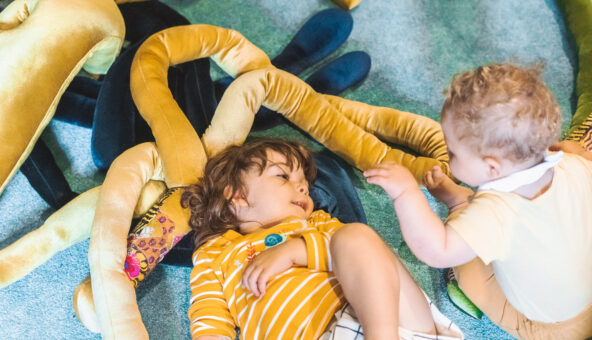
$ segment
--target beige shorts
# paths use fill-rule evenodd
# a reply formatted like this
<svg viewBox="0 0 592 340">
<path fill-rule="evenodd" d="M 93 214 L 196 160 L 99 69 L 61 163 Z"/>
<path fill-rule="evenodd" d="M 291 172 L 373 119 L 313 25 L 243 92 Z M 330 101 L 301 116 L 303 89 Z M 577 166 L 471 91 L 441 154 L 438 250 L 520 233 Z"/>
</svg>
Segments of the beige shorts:
<svg viewBox="0 0 592 340">
<path fill-rule="evenodd" d="M 580 340 L 592 337 L 592 304 L 588 305 L 584 310 L 577 315 L 567 320 L 554 323 L 548 323 L 532 321 L 514 308 L 507 300 L 496 279 L 491 265 L 486 265 L 477 257 L 476 259 L 464 265 L 454 268 L 454 272 L 460 287 L 467 297 L 488 316 L 490 320 L 514 337 L 521 339 L 551 339 Z"/>
<path fill-rule="evenodd" d="M 364 340 L 363 331 L 357 319 L 353 310 L 348 303 L 343 308 L 339 310 L 319 340 Z M 409 330 L 399 327 L 399 335 L 401 340 L 425 339 L 426 340 L 463 340 L 464 336 L 461 330 L 437 309 L 427 296 L 426 297 L 430 307 L 430 311 L 434 320 L 438 334 L 427 334 Z"/>
</svg>

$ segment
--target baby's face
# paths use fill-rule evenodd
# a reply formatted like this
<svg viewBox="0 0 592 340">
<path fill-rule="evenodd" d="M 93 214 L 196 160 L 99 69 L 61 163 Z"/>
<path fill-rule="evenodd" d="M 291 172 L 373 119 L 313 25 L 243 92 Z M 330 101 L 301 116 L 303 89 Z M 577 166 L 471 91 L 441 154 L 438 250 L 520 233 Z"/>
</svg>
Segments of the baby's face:
<svg viewBox="0 0 592 340">
<path fill-rule="evenodd" d="M 471 148 L 471 146 L 458 139 L 455 132 L 453 119 L 448 118 L 442 121 L 442 127 L 448 151 L 450 162 L 449 162 L 451 171 L 456 178 L 469 185 L 476 187 L 493 179 L 488 176 L 489 166 L 481 156 Z"/>
<path fill-rule="evenodd" d="M 301 167 L 290 169 L 284 156 L 274 151 L 268 151 L 268 161 L 266 167 L 260 175 L 258 169 L 252 169 L 246 172 L 244 180 L 248 192 L 246 201 L 239 198 L 233 199 L 238 219 L 243 222 L 239 228 L 241 233 L 246 234 L 270 227 L 291 216 L 306 219 L 311 215 L 313 208 L 313 203 L 309 193 L 308 182 Z"/>
</svg>

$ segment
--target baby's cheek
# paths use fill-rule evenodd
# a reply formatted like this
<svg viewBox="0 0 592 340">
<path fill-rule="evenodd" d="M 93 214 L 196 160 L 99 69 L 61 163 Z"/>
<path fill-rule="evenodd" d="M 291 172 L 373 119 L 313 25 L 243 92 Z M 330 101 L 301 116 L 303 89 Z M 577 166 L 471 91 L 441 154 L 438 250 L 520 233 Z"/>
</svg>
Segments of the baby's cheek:
<svg viewBox="0 0 592 340">
<path fill-rule="evenodd" d="M 458 167 L 458 163 L 455 158 L 451 158 L 449 162 L 450 170 L 453 174 L 457 175 L 459 171 Z"/>
<path fill-rule="evenodd" d="M 461 167 L 460 169 L 456 167 L 454 169 L 451 164 L 450 167 L 451 174 L 459 180 L 466 183 L 467 177 L 465 172 Z"/>
</svg>

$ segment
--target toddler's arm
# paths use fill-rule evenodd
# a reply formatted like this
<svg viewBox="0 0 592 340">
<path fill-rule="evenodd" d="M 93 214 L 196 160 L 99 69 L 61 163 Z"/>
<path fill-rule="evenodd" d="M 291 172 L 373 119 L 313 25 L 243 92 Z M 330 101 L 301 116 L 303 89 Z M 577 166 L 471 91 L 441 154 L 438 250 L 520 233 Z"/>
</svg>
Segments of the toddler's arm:
<svg viewBox="0 0 592 340">
<path fill-rule="evenodd" d="M 213 257 L 207 255 L 207 251 L 202 251 L 198 250 L 194 260 L 194 266 L 191 272 L 190 277 L 191 298 L 188 314 L 193 339 L 208 340 L 234 339 L 235 335 L 235 325 L 223 293 L 223 287 L 216 274 L 217 269 L 210 265 L 214 261 Z"/>
<path fill-rule="evenodd" d="M 307 266 L 307 255 L 306 244 L 301 237 L 296 239 L 292 239 L 268 249 L 258 254 L 252 262 L 248 264 L 243 273 L 242 286 L 249 290 L 256 296 L 261 296 L 265 294 L 267 283 L 271 277 L 288 269 L 295 265 L 298 266 Z"/>
<path fill-rule="evenodd" d="M 248 265 L 243 274 L 243 286 L 257 296 L 263 295 L 269 279 L 275 275 L 294 266 L 305 266 L 311 269 L 322 271 L 331 271 L 330 248 L 330 239 L 336 231 L 344 225 L 336 219 L 331 217 L 328 213 L 321 211 L 317 211 L 312 214 L 308 221 L 308 229 L 302 233 L 301 238 L 289 240 L 281 244 L 266 250 L 262 252 Z"/>
<path fill-rule="evenodd" d="M 383 163 L 370 170 L 365 171 L 363 175 L 367 177 L 368 183 L 376 184 L 382 187 L 394 201 L 394 207 L 397 214 L 404 239 L 412 251 L 420 260 L 433 267 L 451 267 L 466 263 L 476 257 L 475 253 L 463 239 L 451 228 L 444 225 L 440 219 L 430 208 L 427 200 L 419 188 L 412 174 L 404 167 L 390 163 Z"/>
</svg>

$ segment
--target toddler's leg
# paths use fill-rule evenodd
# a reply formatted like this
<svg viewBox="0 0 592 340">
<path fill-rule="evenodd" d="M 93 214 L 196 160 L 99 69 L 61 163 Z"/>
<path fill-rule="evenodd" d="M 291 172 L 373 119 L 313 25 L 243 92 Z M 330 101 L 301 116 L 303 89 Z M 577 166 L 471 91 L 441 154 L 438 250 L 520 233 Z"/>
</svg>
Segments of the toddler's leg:
<svg viewBox="0 0 592 340">
<path fill-rule="evenodd" d="M 443 173 L 440 167 L 435 167 L 425 175 L 423 180 L 424 184 L 432 196 L 433 196 L 438 200 L 444 203 L 450 210 L 461 207 L 468 203 L 468 198 L 474 194 L 472 190 L 457 184 L 449 177 Z"/>
<path fill-rule="evenodd" d="M 422 292 L 405 268 L 391 250 L 373 230 L 364 224 L 354 223 L 344 226 L 334 234 L 331 240 L 331 250 L 333 270 L 342 286 L 346 298 L 353 308 L 364 330 L 365 339 L 398 339 L 398 326 L 412 330 L 435 334 L 435 328 L 428 304 Z"/>
</svg>

